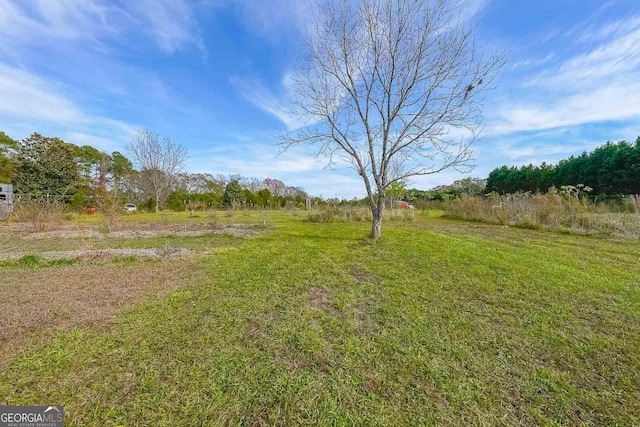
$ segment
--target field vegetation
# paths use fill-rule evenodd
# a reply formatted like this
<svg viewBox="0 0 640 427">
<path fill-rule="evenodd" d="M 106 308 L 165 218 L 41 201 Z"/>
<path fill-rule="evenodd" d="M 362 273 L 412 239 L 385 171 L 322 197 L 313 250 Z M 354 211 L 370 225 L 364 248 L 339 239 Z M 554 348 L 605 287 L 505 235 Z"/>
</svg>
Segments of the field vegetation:
<svg viewBox="0 0 640 427">
<path fill-rule="evenodd" d="M 549 193 L 543 194 L 519 193 L 502 195 L 492 194 L 487 197 L 475 196 L 465 196 L 439 204 L 449 217 L 527 228 L 546 229 L 583 234 L 611 235 L 617 237 L 632 239 L 640 239 L 640 216 L 638 199 L 634 196 L 611 203 L 592 203 L 587 197 L 574 196 L 575 190 L 561 190 L 561 195 L 553 188 Z"/>
<path fill-rule="evenodd" d="M 440 213 L 414 210 L 414 220 L 390 222 L 383 240 L 375 242 L 364 238 L 370 229 L 367 221 L 313 222 L 304 211 L 217 213 L 132 214 L 119 217 L 113 230 L 174 229 L 173 235 L 110 237 L 102 215 L 78 215 L 47 231 L 104 230 L 105 237 L 50 239 L 15 224 L 1 224 L 2 247 L 30 254 L 0 263 L 0 328 L 1 332 L 0 404 L 64 403 L 68 425 L 184 426 L 207 425 L 631 425 L 640 424 L 640 294 L 638 287 L 640 249 L 636 242 L 608 237 L 587 237 L 442 218 Z M 86 240 L 94 248 L 185 247 L 191 252 L 180 258 L 117 256 L 43 260 L 42 253 L 82 246 Z M 250 229 L 257 232 L 245 235 L 213 232 L 197 236 L 177 233 L 185 229 Z"/>
</svg>

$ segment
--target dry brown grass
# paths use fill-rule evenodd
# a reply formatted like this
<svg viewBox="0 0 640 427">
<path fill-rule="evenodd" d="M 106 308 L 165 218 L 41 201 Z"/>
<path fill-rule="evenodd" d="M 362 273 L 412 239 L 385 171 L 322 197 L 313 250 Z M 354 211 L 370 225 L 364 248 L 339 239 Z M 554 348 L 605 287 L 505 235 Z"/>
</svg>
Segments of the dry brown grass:
<svg viewBox="0 0 640 427">
<path fill-rule="evenodd" d="M 516 226 L 522 228 L 540 229 L 545 228 L 574 232 L 581 234 L 602 234 L 625 238 L 640 239 L 640 214 L 625 212 L 614 212 L 609 206 L 592 204 L 574 197 L 552 193 L 541 195 L 534 195 L 527 193 L 501 196 L 497 195 L 490 197 L 463 197 L 447 203 L 445 209 L 446 216 L 495 224 Z"/>
<path fill-rule="evenodd" d="M 50 227 L 55 226 L 61 223 L 64 217 L 64 212 L 62 204 L 54 201 L 42 200 L 27 200 L 16 203 L 12 217 L 18 221 L 27 224 L 31 232 L 40 232 Z"/>
<path fill-rule="evenodd" d="M 128 264 L 102 262 L 33 270 L 22 268 L 3 268 L 0 288 L 0 366 L 5 364 L 27 344 L 45 340 L 58 331 L 88 324 L 111 322 L 124 309 L 145 300 L 162 296 L 177 288 L 202 283 L 206 277 L 206 273 L 199 263 L 189 259 L 180 262 L 159 261 Z"/>
<path fill-rule="evenodd" d="M 107 228 L 110 233 L 117 222 L 119 217 L 124 213 L 123 206 L 126 201 L 123 198 L 107 192 L 103 192 L 97 199 L 97 209 L 104 215 Z"/>
<path fill-rule="evenodd" d="M 357 222 L 368 222 L 372 221 L 372 213 L 370 208 L 366 207 L 328 207 L 311 212 L 306 219 L 311 222 L 324 223 Z M 415 211 L 410 209 L 386 209 L 383 214 L 385 220 L 397 222 L 411 221 L 415 220 Z"/>
<path fill-rule="evenodd" d="M 314 287 L 309 290 L 309 303 L 312 308 L 324 311 L 326 313 L 330 313 L 333 311 L 332 304 L 332 299 L 328 292 L 324 289 Z"/>
</svg>

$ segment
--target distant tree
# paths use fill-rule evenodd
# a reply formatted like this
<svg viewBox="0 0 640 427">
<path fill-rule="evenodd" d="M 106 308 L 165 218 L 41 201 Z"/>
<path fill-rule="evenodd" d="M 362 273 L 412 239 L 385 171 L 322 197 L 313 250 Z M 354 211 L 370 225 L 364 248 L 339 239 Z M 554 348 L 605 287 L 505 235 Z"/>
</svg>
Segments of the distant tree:
<svg viewBox="0 0 640 427">
<path fill-rule="evenodd" d="M 244 193 L 242 188 L 237 180 L 231 180 L 226 186 L 224 193 L 223 201 L 226 206 L 235 206 L 243 201 L 244 197 Z"/>
<path fill-rule="evenodd" d="M 264 185 L 271 193 L 273 197 L 283 196 L 286 188 L 287 187 L 285 183 L 277 179 L 268 178 L 264 180 Z"/>
<path fill-rule="evenodd" d="M 225 176 L 219 174 L 212 178 L 212 180 L 207 183 L 207 192 L 213 195 L 217 198 L 221 200 L 223 199 L 225 189 L 227 184 L 227 180 Z"/>
<path fill-rule="evenodd" d="M 244 177 L 240 174 L 230 174 L 228 177 L 228 182 L 233 181 L 239 181 L 237 182 L 241 184 L 242 187 L 242 182 L 246 180 L 247 178 Z"/>
<path fill-rule="evenodd" d="M 81 179 L 83 179 L 87 185 L 91 185 L 92 181 L 95 177 L 95 173 L 102 158 L 102 153 L 97 149 L 88 145 L 81 146 L 73 145 L 79 172 Z"/>
<path fill-rule="evenodd" d="M 0 130 L 0 183 L 10 183 L 15 170 L 15 164 L 12 155 L 14 154 L 17 147 L 17 142 Z"/>
<path fill-rule="evenodd" d="M 249 206 L 254 207 L 259 205 L 261 200 L 260 199 L 258 195 L 247 188 L 246 188 L 244 189 L 243 190 L 243 199 L 244 203 Z"/>
<path fill-rule="evenodd" d="M 387 194 L 390 199 L 390 204 L 393 209 L 393 202 L 395 201 L 403 200 L 406 196 L 407 191 L 406 186 L 406 181 L 394 181 L 388 186 Z"/>
<path fill-rule="evenodd" d="M 257 178 L 246 178 L 243 183 L 244 187 L 251 191 L 251 192 L 256 193 L 262 189 L 264 188 L 264 181 Z"/>
<path fill-rule="evenodd" d="M 209 174 L 197 173 L 192 173 L 194 174 L 184 172 L 176 175 L 177 183 L 178 188 L 185 191 L 190 194 L 206 193 L 209 188 L 209 184 L 214 180 L 213 176 Z"/>
<path fill-rule="evenodd" d="M 83 185 L 96 189 L 106 190 L 106 186 L 108 178 L 111 172 L 112 164 L 111 156 L 89 145 L 79 146 L 74 145 L 74 149 L 79 171 Z"/>
<path fill-rule="evenodd" d="M 539 166 L 531 165 L 516 167 L 503 166 L 490 172 L 487 182 L 487 192 L 495 191 L 499 193 L 512 193 L 520 191 L 545 192 L 552 187 L 559 188 L 563 186 L 575 186 L 582 184 L 593 189 L 593 195 L 610 195 L 637 194 L 640 190 L 640 138 L 633 144 L 625 141 L 615 142 L 608 142 L 590 152 L 585 152 L 578 156 L 572 156 L 567 159 L 562 160 L 555 166 L 543 163 Z"/>
<path fill-rule="evenodd" d="M 16 192 L 39 195 L 49 194 L 54 195 L 61 195 L 72 194 L 78 186 L 79 176 L 73 145 L 66 143 L 60 139 L 47 137 L 34 133 L 30 137 L 18 142 L 15 158 L 16 169 L 13 178 Z"/>
<path fill-rule="evenodd" d="M 265 188 L 259 190 L 257 194 L 260 198 L 263 204 L 263 208 L 268 206 L 270 201 L 271 201 L 272 195 L 269 189 Z"/>
<path fill-rule="evenodd" d="M 187 150 L 183 145 L 168 138 L 161 139 L 158 134 L 146 129 L 137 131 L 128 147 L 129 152 L 134 162 L 139 168 L 141 172 L 140 178 L 144 181 L 144 185 L 150 193 L 155 203 L 155 211 L 159 212 L 161 206 L 171 191 L 172 180 L 181 170 L 187 157 Z"/>
<path fill-rule="evenodd" d="M 0 132 L 0 151 L 4 151 L 6 149 L 16 149 L 18 144 L 17 141 L 8 136 L 5 132 L 1 131 Z"/>
<path fill-rule="evenodd" d="M 454 181 L 448 188 L 449 191 L 457 194 L 458 195 L 463 195 L 476 196 L 484 194 L 486 187 L 487 179 L 473 178 L 469 178 L 471 177 L 458 180 Z"/>
<path fill-rule="evenodd" d="M 363 181 L 373 215 L 371 238 L 381 237 L 382 216 L 388 189 L 392 183 L 412 176 L 434 174 L 450 168 L 467 168 L 471 166 L 471 147 L 482 128 L 482 93 L 491 87 L 494 78 L 505 62 L 504 55 L 494 55 L 486 59 L 477 51 L 471 27 L 460 22 L 459 2 L 447 0 L 421 1 L 361 0 L 323 3 L 306 37 L 306 52 L 293 78 L 299 116 L 308 126 L 282 136 L 285 149 L 300 144 L 316 145 L 318 154 L 339 157 L 350 164 Z"/>
<path fill-rule="evenodd" d="M 111 166 L 110 168 L 112 176 L 114 190 L 119 194 L 123 194 L 124 192 L 123 184 L 126 180 L 131 179 L 134 174 L 134 170 L 132 162 L 124 155 L 116 150 L 110 155 L 111 162 Z"/>
</svg>

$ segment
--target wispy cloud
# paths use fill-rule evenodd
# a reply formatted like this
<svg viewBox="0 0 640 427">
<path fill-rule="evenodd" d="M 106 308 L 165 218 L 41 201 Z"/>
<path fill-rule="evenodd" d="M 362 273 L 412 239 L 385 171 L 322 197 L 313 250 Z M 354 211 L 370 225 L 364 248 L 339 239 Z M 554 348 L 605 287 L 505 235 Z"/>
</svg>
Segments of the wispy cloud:
<svg viewBox="0 0 640 427">
<path fill-rule="evenodd" d="M 281 39 L 289 35 L 293 32 L 304 31 L 311 20 L 315 2 L 312 0 L 275 0 L 267 1 L 241 0 L 235 3 L 241 14 L 245 26 L 247 30 L 258 34 L 268 39 L 275 40 Z"/>
<path fill-rule="evenodd" d="M 273 0 L 267 1 L 245 0 L 237 0 L 234 4 L 237 10 L 239 10 L 247 30 L 258 34 L 272 40 L 278 40 L 290 36 L 292 32 L 305 31 L 311 23 L 316 5 L 316 0 Z M 478 15 L 490 4 L 491 0 L 467 0 L 460 3 L 459 11 L 461 19 L 468 21 L 472 20 Z"/>
<path fill-rule="evenodd" d="M 491 0 L 467 0 L 461 4 L 461 18 L 466 21 L 474 19 L 476 15 L 480 14 L 489 4 Z"/>
<path fill-rule="evenodd" d="M 256 142 L 257 137 L 236 136 L 237 144 L 228 141 L 223 145 L 215 146 L 208 150 L 199 152 L 189 160 L 189 169 L 196 172 L 213 172 L 225 174 L 240 174 L 244 176 L 263 179 L 268 178 L 277 178 L 290 185 L 300 186 L 313 194 L 328 197 L 350 198 L 356 195 L 364 196 L 364 187 L 361 180 L 345 167 L 341 166 L 331 169 L 327 168 L 327 161 L 316 160 L 308 153 L 298 150 L 279 153 L 278 148 L 273 144 L 267 145 Z"/>
<path fill-rule="evenodd" d="M 521 84 L 517 98 L 512 96 L 502 100 L 498 113 L 492 117 L 488 132 L 493 135 L 513 132 L 571 126 L 597 122 L 626 120 L 640 116 L 640 16 L 634 16 L 608 24 L 612 28 L 625 28 L 625 31 L 611 30 L 600 35 L 605 38 L 591 44 L 589 48 L 571 56 L 556 66 L 549 67 Z"/>
<path fill-rule="evenodd" d="M 306 173 L 312 171 L 323 170 L 326 164 L 315 160 L 312 156 L 291 152 L 278 155 L 277 148 L 255 144 L 253 145 L 243 145 L 241 155 L 232 149 L 217 150 L 209 155 L 201 154 L 201 158 L 206 159 L 202 167 L 211 168 L 225 174 L 239 173 L 246 176 L 252 176 L 260 178 L 277 177 L 286 174 Z M 196 166 L 199 161 L 195 161 Z"/>
<path fill-rule="evenodd" d="M 278 119 L 290 130 L 298 129 L 306 124 L 302 118 L 293 112 L 294 104 L 290 84 L 291 80 L 287 72 L 284 77 L 280 86 L 280 94 L 276 95 L 270 90 L 259 80 L 255 78 L 244 78 L 237 76 L 232 76 L 229 81 L 243 97 L 262 110 L 272 115 Z"/>
<path fill-rule="evenodd" d="M 200 33 L 192 2 L 185 0 L 136 0 L 127 2 L 127 9 L 141 27 L 153 37 L 159 47 L 167 53 L 171 54 L 189 45 L 195 45 L 202 53 L 206 57 L 208 53 Z"/>
<path fill-rule="evenodd" d="M 29 133 L 37 130 L 41 132 L 51 129 L 61 133 L 57 135 L 67 138 L 72 137 L 69 141 L 84 144 L 95 143 L 98 148 L 107 149 L 114 148 L 123 141 L 128 140 L 133 132 L 134 126 L 120 121 L 85 113 L 75 102 L 64 95 L 64 86 L 41 78 L 27 71 L 0 64 L 0 122 L 6 123 L 3 129 L 15 137 L 24 137 Z"/>
<path fill-rule="evenodd" d="M 0 111 L 6 115 L 17 117 L 22 117 L 37 120 L 70 122 L 71 121 L 77 122 L 83 120 L 83 115 L 76 105 L 52 89 L 52 84 L 37 76 L 25 71 L 0 64 Z"/>
<path fill-rule="evenodd" d="M 525 69 L 531 69 L 540 67 L 545 65 L 552 61 L 556 56 L 556 54 L 552 52 L 543 57 L 539 58 L 530 58 L 514 62 L 511 66 L 512 70 Z"/>
<path fill-rule="evenodd" d="M 19 52 L 19 47 L 46 42 L 52 39 L 75 41 L 94 44 L 94 48 L 105 48 L 102 44 L 105 40 L 119 38 L 125 35 L 148 34 L 159 47 L 169 55 L 192 44 L 200 49 L 205 56 L 207 51 L 201 36 L 194 9 L 193 3 L 187 0 L 141 0 L 131 1 L 85 0 L 63 1 L 40 0 L 29 2 L 24 2 L 17 0 L 4 0 L 0 12 L 0 50 L 7 52 Z"/>
</svg>

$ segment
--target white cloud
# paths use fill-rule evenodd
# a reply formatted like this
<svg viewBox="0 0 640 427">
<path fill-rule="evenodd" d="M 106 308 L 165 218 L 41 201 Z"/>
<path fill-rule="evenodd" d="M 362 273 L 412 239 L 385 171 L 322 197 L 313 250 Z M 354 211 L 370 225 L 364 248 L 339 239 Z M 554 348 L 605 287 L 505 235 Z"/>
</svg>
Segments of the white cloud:
<svg viewBox="0 0 640 427">
<path fill-rule="evenodd" d="M 472 20 L 474 17 L 480 13 L 487 7 L 491 0 L 467 0 L 461 4 L 461 18 L 466 21 Z"/>
<path fill-rule="evenodd" d="M 314 0 L 273 0 L 269 1 L 251 0 L 244 0 L 237 3 L 243 18 L 245 27 L 249 30 L 271 40 L 285 37 L 293 32 L 304 30 L 311 20 L 314 4 Z"/>
<path fill-rule="evenodd" d="M 95 144 L 98 148 L 107 149 L 120 147 L 131 138 L 134 127 L 126 123 L 111 119 L 86 113 L 75 102 L 63 95 L 64 87 L 43 79 L 27 71 L 0 64 L 0 122 L 10 124 L 3 129 L 16 138 L 26 137 L 30 132 L 37 131 L 43 133 L 52 132 L 71 142 L 82 144 Z"/>
<path fill-rule="evenodd" d="M 549 63 L 555 58 L 556 54 L 552 52 L 545 56 L 540 58 L 534 58 L 526 59 L 514 62 L 511 67 L 513 70 L 522 69 L 528 69 L 540 67 Z"/>
<path fill-rule="evenodd" d="M 239 0 L 235 2 L 236 7 L 240 12 L 247 30 L 258 34 L 269 40 L 279 40 L 290 36 L 292 32 L 305 31 L 311 23 L 316 5 L 316 0 L 272 0 L 268 1 L 254 0 Z M 486 8 L 491 0 L 466 0 L 461 2 L 459 11 L 461 19 L 468 21 L 472 20 Z"/>
<path fill-rule="evenodd" d="M 525 164 L 532 163 L 540 163 L 535 159 L 547 159 L 547 160 L 565 157 L 570 154 L 585 149 L 584 143 L 578 144 L 537 143 L 535 144 L 536 136 L 532 136 L 530 141 L 517 143 L 513 141 L 499 141 L 494 146 L 494 150 L 503 158 L 511 163 Z"/>
<path fill-rule="evenodd" d="M 190 45 L 197 46 L 206 57 L 206 49 L 200 34 L 193 3 L 187 0 L 142 0 L 117 2 L 106 0 L 39 0 L 31 2 L 24 2 L 17 0 L 4 0 L 0 12 L 0 51 L 20 53 L 18 47 L 24 45 L 41 46 L 43 42 L 48 43 L 52 40 L 64 40 L 93 44 L 96 49 L 106 49 L 102 44 L 105 39 L 118 38 L 126 34 L 148 34 L 164 52 L 171 54 Z"/>
<path fill-rule="evenodd" d="M 75 122 L 83 120 L 83 114 L 74 103 L 52 90 L 50 83 L 28 72 L 0 64 L 0 111 L 8 116 L 48 121 Z"/>
<path fill-rule="evenodd" d="M 310 0 L 275 0 L 270 2 L 248 1 L 240 1 L 241 8 L 247 21 L 247 27 L 268 37 L 272 31 L 277 31 L 280 35 L 286 34 L 287 30 L 296 30 L 303 31 L 310 22 L 313 16 L 314 2 Z M 295 108 L 293 89 L 292 71 L 288 70 L 283 75 L 280 86 L 276 92 L 269 89 L 257 78 L 245 78 L 234 75 L 230 78 L 230 82 L 243 97 L 262 110 L 277 118 L 290 130 L 295 130 L 310 124 L 307 120 L 294 112 Z M 460 17 L 464 20 L 469 20 L 479 13 L 489 4 L 490 0 L 469 0 L 460 4 Z"/>
<path fill-rule="evenodd" d="M 247 79 L 236 76 L 231 77 L 230 81 L 239 93 L 246 99 L 262 110 L 274 116 L 278 119 L 290 130 L 298 129 L 306 124 L 302 118 L 293 111 L 294 106 L 293 97 L 291 92 L 289 74 L 285 74 L 281 86 L 281 94 L 277 95 L 268 89 L 257 79 Z"/>
<path fill-rule="evenodd" d="M 557 66 L 546 69 L 524 83 L 506 99 L 502 99 L 496 113 L 490 119 L 487 131 L 490 135 L 532 130 L 547 129 L 609 121 L 621 121 L 640 117 L 640 16 L 636 16 L 608 25 L 612 28 L 625 28 L 625 31 L 609 30 L 600 35 L 607 38 L 592 45 L 590 49 L 573 55 Z"/>
<path fill-rule="evenodd" d="M 516 104 L 507 106 L 502 110 L 500 118 L 496 120 L 487 127 L 487 134 L 494 135 L 524 131 L 550 129 L 559 127 L 574 126 L 597 122 L 626 120 L 640 116 L 640 82 L 626 83 L 620 82 L 586 93 L 580 93 L 564 98 L 558 95 L 555 102 L 549 104 L 543 103 Z"/>
<path fill-rule="evenodd" d="M 206 152 L 200 152 L 188 160 L 189 168 L 192 172 L 231 174 L 240 174 L 248 177 L 280 179 L 289 185 L 300 186 L 313 195 L 321 195 L 325 197 L 351 198 L 355 195 L 363 196 L 365 192 L 363 183 L 359 177 L 349 169 L 342 166 L 335 168 L 327 168 L 327 160 L 316 160 L 311 154 L 296 150 L 291 150 L 278 155 L 278 148 L 274 145 L 260 145 L 249 142 L 243 136 L 238 139 L 237 144 L 227 142 L 223 145 L 214 147 Z"/>
<path fill-rule="evenodd" d="M 238 173 L 247 176 L 251 176 L 260 178 L 277 177 L 283 174 L 302 173 L 321 170 L 325 168 L 327 162 L 317 161 L 312 156 L 299 153 L 289 152 L 278 154 L 278 148 L 274 145 L 268 146 L 244 143 L 241 147 L 235 147 L 230 144 L 210 150 L 208 154 L 200 154 L 197 159 L 193 159 L 194 166 L 201 171 L 214 170 L 218 173 L 229 174 Z"/>
<path fill-rule="evenodd" d="M 136 19 L 137 23 L 154 38 L 159 47 L 169 54 L 181 49 L 186 46 L 191 45 L 197 46 L 206 58 L 208 53 L 199 32 L 199 28 L 191 1 L 184 0 L 136 0 L 127 2 L 127 8 Z"/>
</svg>

